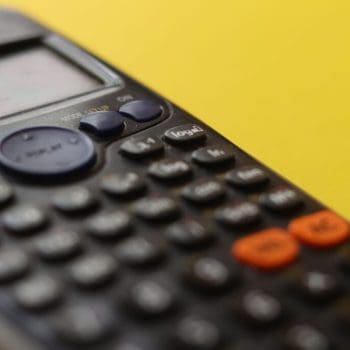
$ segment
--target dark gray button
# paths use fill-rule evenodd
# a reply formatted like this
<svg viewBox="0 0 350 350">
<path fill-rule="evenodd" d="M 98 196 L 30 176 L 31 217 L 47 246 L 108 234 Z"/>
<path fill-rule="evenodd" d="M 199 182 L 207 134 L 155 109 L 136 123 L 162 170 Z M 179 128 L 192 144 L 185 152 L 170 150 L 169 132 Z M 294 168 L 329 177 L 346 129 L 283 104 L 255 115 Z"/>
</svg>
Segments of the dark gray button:
<svg viewBox="0 0 350 350">
<path fill-rule="evenodd" d="M 151 221 L 159 221 L 171 219 L 175 217 L 179 214 L 179 208 L 175 200 L 169 197 L 158 195 L 151 195 L 136 202 L 133 207 L 133 210 L 135 214 L 143 219 Z"/>
<path fill-rule="evenodd" d="M 105 137 L 119 134 L 124 128 L 124 119 L 122 115 L 117 112 L 108 111 L 106 112 L 98 112 L 89 114 L 81 118 L 80 123 L 80 128 L 87 131 L 92 133 L 100 137 Z"/>
<path fill-rule="evenodd" d="M 36 207 L 31 206 L 27 205 L 20 205 L 15 207 L 8 210 L 3 216 L 3 224 L 6 229 L 12 232 L 20 234 L 31 232 L 39 229 L 43 227 L 47 222 L 47 218 L 43 211 Z"/>
<path fill-rule="evenodd" d="M 0 184 L 0 206 L 2 206 L 8 203 L 14 197 L 14 193 L 12 187 L 8 184 L 4 182 L 1 181 Z"/>
<path fill-rule="evenodd" d="M 102 179 L 101 186 L 102 190 L 112 196 L 125 198 L 143 192 L 146 187 L 144 180 L 138 174 L 134 172 L 128 172 L 126 173 L 114 173 L 106 175 Z"/>
<path fill-rule="evenodd" d="M 209 146 L 202 148 L 193 152 L 192 157 L 193 161 L 203 166 L 214 167 L 226 164 L 234 160 L 235 159 L 235 155 L 232 148 L 228 147 L 220 146 Z"/>
<path fill-rule="evenodd" d="M 226 175 L 226 179 L 228 183 L 236 187 L 244 189 L 248 189 L 255 188 L 268 182 L 269 180 L 267 173 L 259 167 L 255 166 L 245 166 L 238 169 L 233 170 Z"/>
<path fill-rule="evenodd" d="M 147 157 L 158 153 L 162 151 L 164 147 L 160 139 L 156 137 L 133 137 L 124 142 L 120 147 L 121 152 L 127 156 L 132 157 L 138 158 Z"/>
<path fill-rule="evenodd" d="M 226 226 L 234 228 L 246 226 L 250 225 L 257 222 L 261 217 L 260 210 L 258 206 L 252 203 L 248 202 L 242 202 L 240 203 L 234 203 L 230 204 L 218 209 L 215 213 L 215 218 L 222 224 Z"/>
<path fill-rule="evenodd" d="M 44 275 L 40 276 L 31 277 L 26 280 L 21 282 L 15 287 L 14 294 L 15 298 L 19 305 L 26 309 L 33 310 L 40 310 L 45 309 L 56 304 L 60 300 L 61 296 L 61 289 L 59 285 L 56 280 L 48 276 Z"/>
<path fill-rule="evenodd" d="M 71 276 L 74 281 L 80 286 L 84 288 L 91 288 L 98 287 L 107 283 L 113 280 L 117 273 L 118 267 L 116 262 L 113 257 L 106 255 L 100 254 L 96 254 L 90 256 L 82 257 L 71 266 L 70 271 Z"/>
<path fill-rule="evenodd" d="M 175 160 L 167 159 L 151 164 L 148 171 L 151 176 L 157 179 L 164 181 L 170 181 L 180 179 L 190 175 L 192 172 L 190 165 L 186 162 L 182 160 Z"/>
<path fill-rule="evenodd" d="M 91 209 L 93 207 L 96 205 L 96 200 L 92 194 L 87 188 L 83 187 L 75 187 L 71 188 L 68 188 L 54 195 L 53 200 L 53 204 L 55 208 L 59 210 L 68 214 L 74 214 Z"/>
<path fill-rule="evenodd" d="M 40 237 L 35 241 L 34 245 L 39 256 L 43 259 L 51 261 L 56 261 L 68 259 L 72 257 L 81 251 L 81 240 L 79 236 L 76 232 L 68 231 L 64 229 L 60 229 L 56 228 L 56 229 Z"/>
<path fill-rule="evenodd" d="M 265 193 L 260 196 L 260 203 L 268 209 L 273 211 L 280 212 L 288 211 L 296 208 L 302 205 L 303 202 L 301 196 L 293 189 L 289 187 L 281 186 L 275 188 L 270 191 Z"/>
<path fill-rule="evenodd" d="M 131 286 L 127 292 L 126 299 L 126 304 L 132 312 L 142 317 L 154 317 L 163 315 L 170 311 L 175 305 L 175 299 L 173 294 L 171 290 L 165 287 L 157 282 L 150 280 L 146 280 L 137 283 Z"/>
<path fill-rule="evenodd" d="M 104 239 L 111 239 L 120 238 L 126 235 L 131 227 L 131 219 L 129 215 L 125 212 L 121 211 L 113 211 L 115 212 L 103 213 L 99 214 L 93 217 L 88 221 L 87 228 L 88 232 L 97 238 Z"/>
<path fill-rule="evenodd" d="M 5 248 L 0 251 L 0 282 L 8 282 L 18 278 L 24 275 L 29 270 L 30 266 L 30 262 L 26 254 L 19 250 L 15 248 Z"/>
<path fill-rule="evenodd" d="M 151 121 L 157 118 L 161 115 L 162 111 L 161 107 L 158 103 L 148 100 L 136 100 L 127 103 L 120 107 L 119 112 L 124 115 L 133 119 L 138 122 L 146 122 Z"/>
<path fill-rule="evenodd" d="M 82 346 L 95 344 L 106 339 L 111 335 L 112 331 L 116 332 L 118 329 L 118 320 L 113 315 L 111 306 L 89 302 L 88 304 L 78 304 L 68 305 L 60 312 L 55 316 L 54 323 L 55 331 L 60 338 L 65 341 L 75 345 L 82 345 Z"/>
<path fill-rule="evenodd" d="M 201 126 L 193 124 L 188 124 L 184 125 L 181 125 L 170 129 L 165 132 L 164 136 L 166 141 L 174 145 L 187 145 L 201 141 L 205 140 L 207 136 L 205 130 Z"/>
<path fill-rule="evenodd" d="M 200 180 L 196 182 L 185 187 L 182 192 L 182 196 L 186 199 L 196 204 L 201 205 L 209 205 L 218 200 L 224 197 L 226 193 L 224 186 L 219 182 L 215 180 Z"/>
<path fill-rule="evenodd" d="M 95 152 L 93 143 L 87 136 L 77 130 L 59 127 L 49 126 L 43 126 L 24 129 L 13 133 L 1 139 L 0 164 L 11 171 L 21 175 L 48 177 L 60 180 L 60 176 L 67 175 L 85 170 L 93 165 L 95 158 Z"/>
</svg>

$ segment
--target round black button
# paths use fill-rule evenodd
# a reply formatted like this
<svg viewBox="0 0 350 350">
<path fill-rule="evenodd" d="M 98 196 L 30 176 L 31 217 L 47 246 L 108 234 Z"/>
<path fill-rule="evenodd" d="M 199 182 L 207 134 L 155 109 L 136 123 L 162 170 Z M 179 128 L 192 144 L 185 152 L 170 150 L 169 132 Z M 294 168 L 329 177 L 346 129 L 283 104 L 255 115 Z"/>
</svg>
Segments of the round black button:
<svg viewBox="0 0 350 350">
<path fill-rule="evenodd" d="M 69 175 L 84 170 L 93 164 L 95 157 L 95 152 L 93 143 L 86 135 L 76 130 L 66 128 L 51 126 L 41 126 L 19 130 L 3 138 L 0 143 L 0 164 L 7 169 L 20 175 L 50 177 L 55 177 L 65 175 Z"/>
</svg>

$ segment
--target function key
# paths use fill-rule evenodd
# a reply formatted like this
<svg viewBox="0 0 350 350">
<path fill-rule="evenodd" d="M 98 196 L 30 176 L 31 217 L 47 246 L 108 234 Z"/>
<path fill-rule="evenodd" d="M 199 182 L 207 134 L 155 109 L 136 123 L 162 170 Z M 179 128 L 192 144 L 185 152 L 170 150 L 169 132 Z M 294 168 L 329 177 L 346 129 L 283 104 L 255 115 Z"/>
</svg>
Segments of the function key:
<svg viewBox="0 0 350 350">
<path fill-rule="evenodd" d="M 139 158 L 151 156 L 159 153 L 163 151 L 164 146 L 160 139 L 157 137 L 148 136 L 150 137 L 134 137 L 130 138 L 122 143 L 120 147 L 121 152 L 125 155 L 134 158 Z"/>
<path fill-rule="evenodd" d="M 34 245 L 37 252 L 42 259 L 50 261 L 55 261 L 64 260 L 72 257 L 77 254 L 81 251 L 81 240 L 79 236 L 76 232 L 64 230 L 65 229 L 56 229 L 40 237 L 35 241 Z"/>
<path fill-rule="evenodd" d="M 2 181 L 0 181 L 0 206 L 6 205 L 7 203 L 13 199 L 14 195 L 14 193 L 12 187 L 8 184 Z"/>
<path fill-rule="evenodd" d="M 283 314 L 282 310 L 282 306 L 277 298 L 265 292 L 258 290 L 252 290 L 245 293 L 238 302 L 236 300 L 233 304 L 234 311 L 238 313 L 241 318 L 246 322 L 251 325 L 260 327 L 264 326 L 268 326 L 277 322 L 282 318 Z"/>
<path fill-rule="evenodd" d="M 191 259 L 185 264 L 184 276 L 187 282 L 202 293 L 220 292 L 225 290 L 232 285 L 232 284 L 238 277 L 238 273 L 232 266 L 228 267 L 226 264 L 219 260 L 211 257 L 207 257 L 200 257 Z"/>
<path fill-rule="evenodd" d="M 150 100 L 135 100 L 126 103 L 120 107 L 119 112 L 127 117 L 131 118 L 137 122 L 146 122 L 151 121 L 159 117 L 162 113 L 162 107 L 157 103 Z"/>
<path fill-rule="evenodd" d="M 67 306 L 62 311 L 58 313 L 54 319 L 54 326 L 57 336 L 66 342 L 80 346 L 92 345 L 101 342 L 110 336 L 113 330 L 116 332 L 117 320 L 112 316 L 111 307 L 103 304 L 92 304 L 91 302 L 87 304 L 75 304 Z"/>
<path fill-rule="evenodd" d="M 114 173 L 106 175 L 102 178 L 101 187 L 103 191 L 112 196 L 117 197 L 123 198 L 133 196 L 142 192 L 146 189 L 146 184 L 140 175 L 134 172 L 128 172 L 126 173 Z"/>
<path fill-rule="evenodd" d="M 267 173 L 261 168 L 257 166 L 246 166 L 230 171 L 226 176 L 226 181 L 230 184 L 234 186 L 245 190 L 248 189 L 253 189 L 259 186 L 266 184 L 269 180 Z"/>
<path fill-rule="evenodd" d="M 71 276 L 74 281 L 80 286 L 84 288 L 93 288 L 98 287 L 105 284 L 110 281 L 116 276 L 118 268 L 117 264 L 114 259 L 110 256 L 101 254 L 95 254 L 88 256 L 84 257 L 77 261 L 71 266 L 70 271 Z"/>
<path fill-rule="evenodd" d="M 187 145 L 199 142 L 205 140 L 207 136 L 205 130 L 201 126 L 193 124 L 187 124 L 185 125 L 181 125 L 170 129 L 165 132 L 164 136 L 166 141 L 171 144 L 180 146 Z"/>
<path fill-rule="evenodd" d="M 333 247 L 342 244 L 349 238 L 350 232 L 350 228 L 349 223 L 331 211 L 326 210 L 300 217 L 291 222 L 288 228 L 291 234 L 297 239 L 307 245 L 318 248 L 324 248 Z"/>
<path fill-rule="evenodd" d="M 133 210 L 135 214 L 143 219 L 151 221 L 161 221 L 171 219 L 175 217 L 179 214 L 179 208 L 175 200 L 169 197 L 158 195 L 151 195 L 136 202 L 133 207 Z"/>
<path fill-rule="evenodd" d="M 191 166 L 186 162 L 182 160 L 173 160 L 167 159 L 154 163 L 149 167 L 148 172 L 151 176 L 159 180 L 166 181 L 171 181 L 181 179 L 191 175 L 192 171 Z"/>
<path fill-rule="evenodd" d="M 303 201 L 301 197 L 298 192 L 291 188 L 283 186 L 274 188 L 270 191 L 265 193 L 260 196 L 260 202 L 263 206 L 272 211 L 279 212 L 286 212 L 297 208 L 302 205 Z"/>
<path fill-rule="evenodd" d="M 198 316 L 192 316 L 192 315 L 184 318 L 179 322 L 176 328 L 175 333 L 175 340 L 178 349 L 193 350 L 212 350 L 219 349 L 222 338 L 221 333 L 216 324 L 209 320 Z"/>
<path fill-rule="evenodd" d="M 303 296 L 307 298 L 312 301 L 318 302 L 322 302 L 332 300 L 340 291 L 340 285 L 338 280 L 333 274 L 320 271 L 308 271 L 306 272 L 300 272 L 296 279 L 296 286 Z"/>
<path fill-rule="evenodd" d="M 90 132 L 99 137 L 105 137 L 115 135 L 117 135 L 125 128 L 124 119 L 118 112 L 108 111 L 104 111 L 106 112 L 101 112 L 91 113 L 85 116 L 80 119 L 80 129 Z"/>
<path fill-rule="evenodd" d="M 212 167 L 220 166 L 231 162 L 235 159 L 235 155 L 231 147 L 219 146 L 208 146 L 203 148 L 202 148 L 193 152 L 192 157 L 193 161 L 203 166 Z"/>
<path fill-rule="evenodd" d="M 28 279 L 19 283 L 15 288 L 14 293 L 15 298 L 18 304 L 22 307 L 29 310 L 40 310 L 48 308 L 56 303 L 60 300 L 61 296 L 61 289 L 59 285 L 56 280 L 46 275 L 31 277 Z"/>
<path fill-rule="evenodd" d="M 156 263 L 161 260 L 164 256 L 164 247 L 162 243 L 158 240 L 151 240 L 146 238 L 140 237 L 129 238 L 129 239 L 122 243 L 117 247 L 116 254 L 117 258 L 126 264 L 137 267 L 145 267 Z"/>
<path fill-rule="evenodd" d="M 30 267 L 30 262 L 28 256 L 21 251 L 15 248 L 3 248 L 0 252 L 0 282 L 8 282 L 21 277 L 26 273 L 27 273 Z"/>
<path fill-rule="evenodd" d="M 87 188 L 83 187 L 73 187 L 75 188 L 70 188 L 62 191 L 55 194 L 53 198 L 53 204 L 55 208 L 67 214 L 76 214 L 92 209 L 97 203 L 93 195 Z"/>
<path fill-rule="evenodd" d="M 243 202 L 239 203 L 234 203 L 230 204 L 218 209 L 215 213 L 216 220 L 222 224 L 229 227 L 234 228 L 246 226 L 253 224 L 257 222 L 261 219 L 261 214 L 260 210 L 258 206 L 252 203 L 248 202 Z"/>
<path fill-rule="evenodd" d="M 193 248 L 200 247 L 212 242 L 215 238 L 213 231 L 206 225 L 204 225 L 197 221 L 190 218 L 188 218 L 172 225 L 167 229 L 166 234 L 167 238 L 175 244 L 183 248 Z"/>
<path fill-rule="evenodd" d="M 221 199 L 225 196 L 226 192 L 225 187 L 219 182 L 215 180 L 200 180 L 196 182 L 185 187 L 182 192 L 182 196 L 189 201 L 195 204 L 200 205 L 209 205 Z"/>
<path fill-rule="evenodd" d="M 47 218 L 43 211 L 36 207 L 28 205 L 20 205 L 8 210 L 3 216 L 3 224 L 6 229 L 12 232 L 20 234 L 26 233 L 38 230 L 42 228 L 47 222 Z"/>
<path fill-rule="evenodd" d="M 129 231 L 131 227 L 131 219 L 129 215 L 125 212 L 121 211 L 113 211 L 115 212 L 103 213 L 99 214 L 93 217 L 88 221 L 87 225 L 87 229 L 90 234 L 97 238 L 102 239 L 117 239 L 125 236 Z"/>
<path fill-rule="evenodd" d="M 268 271 L 283 268 L 291 264 L 298 258 L 300 249 L 296 240 L 289 235 L 287 231 L 277 228 L 271 228 L 266 230 L 251 234 L 240 239 L 235 242 L 232 247 L 232 256 L 242 263 L 258 269 Z"/>
<path fill-rule="evenodd" d="M 174 294 L 170 289 L 157 282 L 150 280 L 146 280 L 135 283 L 127 292 L 126 297 L 126 305 L 131 311 L 139 316 L 144 317 L 155 317 L 164 315 L 171 311 L 174 307 L 176 303 Z"/>
<path fill-rule="evenodd" d="M 306 324 L 301 324 L 293 327 L 289 329 L 285 337 L 285 345 L 286 349 L 291 350 L 331 350 L 331 346 L 330 342 L 326 336 L 321 332 L 317 329 L 310 325 Z"/>
</svg>

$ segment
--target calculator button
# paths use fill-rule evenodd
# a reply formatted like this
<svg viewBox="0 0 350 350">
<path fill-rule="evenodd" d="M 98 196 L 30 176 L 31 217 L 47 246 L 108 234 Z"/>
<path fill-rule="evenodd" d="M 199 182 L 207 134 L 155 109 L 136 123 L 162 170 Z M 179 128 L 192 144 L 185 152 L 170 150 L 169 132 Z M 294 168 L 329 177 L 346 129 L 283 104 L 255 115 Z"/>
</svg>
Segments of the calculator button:
<svg viewBox="0 0 350 350">
<path fill-rule="evenodd" d="M 221 333 L 216 324 L 211 321 L 206 319 L 199 316 L 187 316 L 180 321 L 177 326 L 175 332 L 175 340 L 177 344 L 179 349 L 194 350 L 211 350 L 218 349 L 222 340 Z"/>
<path fill-rule="evenodd" d="M 113 329 L 115 333 L 117 330 L 117 321 L 111 312 L 112 308 L 104 304 L 95 304 L 91 303 L 85 304 L 76 304 L 67 306 L 60 312 L 56 316 L 53 322 L 55 331 L 58 337 L 65 341 L 75 345 L 92 345 L 104 340 L 110 336 Z"/>
<path fill-rule="evenodd" d="M 146 238 L 140 237 L 133 237 L 123 242 L 117 247 L 116 251 L 116 255 L 119 260 L 128 265 L 139 267 L 145 267 L 151 264 L 153 264 L 161 260 L 164 256 L 164 247 L 162 243 L 158 240 L 151 240 Z"/>
<path fill-rule="evenodd" d="M 219 166 L 225 164 L 234 160 L 235 159 L 235 155 L 232 148 L 228 147 L 220 146 L 208 146 L 203 148 L 202 148 L 193 152 L 192 157 L 193 161 L 203 166 L 212 167 Z"/>
<path fill-rule="evenodd" d="M 39 276 L 31 277 L 21 282 L 15 287 L 14 294 L 16 300 L 19 305 L 24 308 L 30 310 L 40 310 L 48 308 L 56 303 L 60 300 L 61 296 L 61 289 L 59 285 L 56 280 L 48 276 L 42 275 L 44 276 Z"/>
<path fill-rule="evenodd" d="M 105 112 L 101 112 L 91 113 L 85 116 L 80 119 L 80 129 L 90 132 L 99 137 L 105 137 L 110 136 L 117 135 L 125 128 L 124 119 L 118 112 L 107 111 Z"/>
<path fill-rule="evenodd" d="M 150 136 L 148 137 L 134 137 L 129 139 L 121 144 L 120 149 L 123 154 L 130 157 L 138 158 L 147 157 L 162 152 L 164 148 L 163 144 L 159 138 Z"/>
<path fill-rule="evenodd" d="M 298 258 L 300 248 L 296 240 L 289 235 L 287 231 L 277 228 L 272 228 L 263 231 L 251 234 L 235 242 L 232 247 L 232 253 L 235 258 L 242 263 L 261 270 L 273 270 L 282 268 L 288 266 Z"/>
<path fill-rule="evenodd" d="M 321 332 L 317 329 L 310 325 L 306 324 L 301 324 L 293 327 L 289 329 L 286 335 L 285 340 L 285 345 L 286 349 L 291 350 L 331 350 L 331 346 L 330 342 L 326 336 Z"/>
<path fill-rule="evenodd" d="M 118 271 L 118 267 L 116 261 L 110 256 L 96 253 L 96 254 L 89 256 L 82 257 L 78 261 L 74 262 L 70 269 L 70 273 L 72 278 L 80 287 L 87 288 L 91 288 L 98 287 L 105 284 L 113 279 L 116 275 Z"/>
<path fill-rule="evenodd" d="M 119 112 L 127 117 L 129 117 L 138 122 L 146 122 L 151 121 L 157 118 L 161 115 L 162 111 L 161 106 L 157 103 L 150 100 L 135 100 L 126 103 L 120 107 Z"/>
<path fill-rule="evenodd" d="M 201 180 L 196 182 L 185 187 L 182 192 L 182 196 L 189 201 L 199 205 L 206 205 L 221 199 L 226 195 L 226 191 L 223 185 L 219 182 L 215 180 Z"/>
<path fill-rule="evenodd" d="M 218 292 L 226 290 L 238 277 L 238 273 L 232 266 L 228 266 L 220 260 L 210 257 L 203 256 L 203 257 L 192 258 L 185 264 L 184 276 L 187 282 L 196 289 L 204 293 Z"/>
<path fill-rule="evenodd" d="M 340 292 L 340 285 L 338 279 L 332 274 L 315 270 L 317 271 L 313 271 L 301 272 L 296 280 L 296 285 L 302 295 L 312 301 L 318 302 L 329 301 Z"/>
<path fill-rule="evenodd" d="M 174 295 L 172 291 L 168 288 L 164 286 L 157 282 L 150 280 L 144 280 L 137 283 L 131 286 L 127 292 L 126 299 L 126 305 L 131 311 L 139 316 L 144 317 L 154 317 L 163 315 L 167 313 L 173 309 L 176 303 Z"/>
<path fill-rule="evenodd" d="M 27 255 L 21 251 L 15 248 L 3 248 L 0 252 L 0 282 L 8 282 L 21 277 L 26 273 L 27 273 L 30 268 L 30 262 Z"/>
<path fill-rule="evenodd" d="M 72 231 L 68 231 L 64 229 L 54 229 L 54 230 L 40 237 L 35 241 L 34 245 L 37 253 L 42 259 L 50 261 L 58 261 L 67 259 L 77 254 L 81 251 L 81 241 L 79 236 L 76 232 Z"/>
<path fill-rule="evenodd" d="M 281 186 L 275 188 L 270 191 L 265 193 L 260 196 L 260 202 L 263 206 L 272 211 L 279 212 L 283 212 L 291 210 L 296 208 L 302 205 L 303 201 L 300 195 L 293 189 L 288 187 Z"/>
<path fill-rule="evenodd" d="M 61 176 L 68 175 L 86 170 L 94 164 L 96 157 L 94 146 L 91 140 L 85 135 L 79 131 L 73 129 L 51 126 L 40 126 L 19 130 L 7 136 L 1 140 L 0 164 L 12 172 L 21 175 L 50 178 L 59 180 Z"/>
<path fill-rule="evenodd" d="M 291 222 L 288 229 L 295 238 L 307 245 L 318 248 L 324 248 L 336 246 L 341 244 L 349 238 L 350 230 L 349 224 L 343 219 L 331 211 L 325 210 L 316 213 L 298 218 Z"/>
<path fill-rule="evenodd" d="M 134 204 L 133 209 L 135 214 L 143 219 L 151 221 L 160 221 L 175 218 L 179 213 L 179 208 L 176 202 L 172 198 L 159 195 L 151 195 L 140 200 Z"/>
<path fill-rule="evenodd" d="M 73 187 L 75 188 L 70 188 L 62 191 L 55 194 L 52 201 L 55 208 L 67 214 L 76 214 L 90 209 L 96 205 L 96 200 L 92 194 L 87 188 L 83 187 Z"/>
<path fill-rule="evenodd" d="M 207 136 L 205 130 L 201 126 L 193 124 L 188 124 L 184 125 L 181 125 L 170 129 L 165 132 L 164 137 L 167 142 L 177 146 L 187 145 L 201 141 L 205 140 Z"/>
<path fill-rule="evenodd" d="M 230 171 L 226 176 L 226 181 L 230 184 L 238 188 L 244 189 L 248 189 L 255 188 L 268 182 L 269 178 L 266 172 L 262 168 L 255 166 L 244 166 L 237 169 Z"/>
<path fill-rule="evenodd" d="M 243 294 L 241 298 L 238 302 L 234 301 L 234 311 L 238 313 L 241 318 L 247 323 L 253 326 L 267 326 L 277 322 L 282 318 L 283 314 L 283 309 L 281 304 L 278 299 L 271 295 L 265 292 L 258 290 L 252 290 Z"/>
<path fill-rule="evenodd" d="M 226 226 L 233 228 L 241 227 L 250 225 L 255 223 L 261 219 L 261 215 L 260 208 L 256 205 L 252 203 L 248 202 L 242 202 L 240 203 L 236 203 L 230 204 L 218 209 L 215 213 L 215 218 L 216 216 L 217 221 Z"/>
<path fill-rule="evenodd" d="M 194 248 L 202 246 L 207 244 L 211 242 L 215 239 L 215 235 L 208 225 L 204 225 L 196 220 L 188 218 L 176 223 L 171 225 L 166 231 L 166 237 L 172 242 L 178 246 L 184 248 Z"/>
<path fill-rule="evenodd" d="M 4 182 L 0 181 L 0 206 L 2 206 L 6 204 L 14 198 L 14 193 L 12 187 L 8 184 Z"/>
<path fill-rule="evenodd" d="M 101 187 L 103 191 L 110 195 L 118 198 L 118 197 L 122 198 L 129 197 L 142 192 L 146 189 L 146 185 L 144 181 L 141 176 L 136 173 L 132 172 L 125 173 L 114 173 L 106 175 L 102 178 Z"/>
<path fill-rule="evenodd" d="M 19 205 L 13 208 L 12 208 L 5 212 L 2 219 L 4 227 L 8 230 L 16 233 L 21 234 L 38 230 L 42 228 L 47 222 L 47 218 L 43 211 L 36 207 L 27 205 Z"/>
<path fill-rule="evenodd" d="M 150 166 L 148 171 L 151 176 L 159 180 L 166 181 L 170 181 L 180 179 L 185 177 L 191 175 L 192 171 L 191 166 L 186 162 L 182 160 L 162 160 L 154 163 Z"/>
<path fill-rule="evenodd" d="M 126 235 L 129 231 L 131 227 L 131 219 L 129 215 L 125 212 L 121 211 L 113 211 L 115 212 L 103 213 L 99 214 L 93 217 L 88 221 L 87 225 L 87 229 L 90 234 L 97 238 L 105 240 L 111 239 L 120 238 Z"/>
</svg>

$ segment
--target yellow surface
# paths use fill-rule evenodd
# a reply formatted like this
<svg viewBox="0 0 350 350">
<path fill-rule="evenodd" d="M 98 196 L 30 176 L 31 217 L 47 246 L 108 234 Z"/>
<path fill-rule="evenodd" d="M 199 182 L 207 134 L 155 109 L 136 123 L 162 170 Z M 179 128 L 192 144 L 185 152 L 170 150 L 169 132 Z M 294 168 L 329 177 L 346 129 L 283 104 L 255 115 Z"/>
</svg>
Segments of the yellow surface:
<svg viewBox="0 0 350 350">
<path fill-rule="evenodd" d="M 327 0 L 217 0 L 56 0 L 0 0 L 0 4 L 18 7 L 82 44 L 201 118 L 253 155 L 350 219 L 350 98 L 350 0 Z"/>
</svg>

